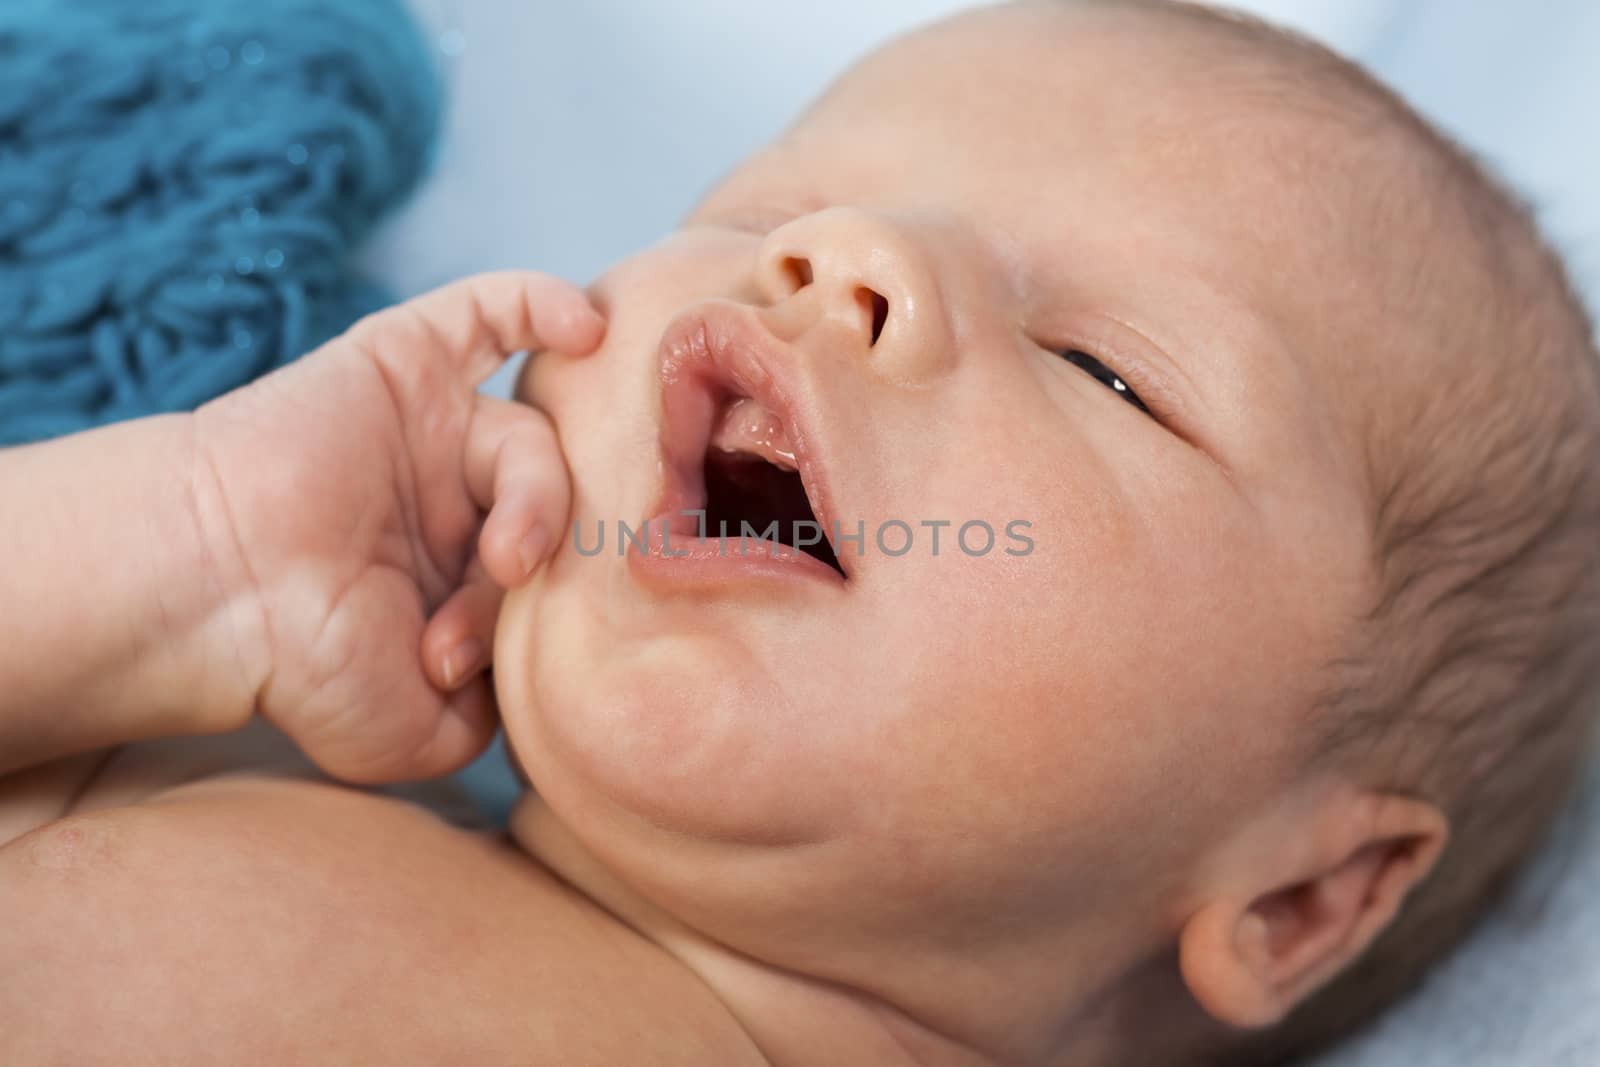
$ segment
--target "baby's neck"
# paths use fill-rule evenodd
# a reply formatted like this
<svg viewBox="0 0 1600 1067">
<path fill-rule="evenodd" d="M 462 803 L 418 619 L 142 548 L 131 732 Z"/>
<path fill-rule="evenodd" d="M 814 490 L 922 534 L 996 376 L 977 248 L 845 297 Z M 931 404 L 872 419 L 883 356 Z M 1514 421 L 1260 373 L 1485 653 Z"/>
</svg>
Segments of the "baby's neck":
<svg viewBox="0 0 1600 1067">
<path fill-rule="evenodd" d="M 802 1067 L 812 1064 L 873 1067 L 999 1067 L 1013 1060 L 953 1038 L 884 999 L 841 983 L 819 979 L 733 950 L 695 931 L 637 893 L 597 859 L 533 792 L 525 794 L 512 815 L 511 828 L 515 840 L 553 873 L 615 918 L 620 925 L 661 948 L 684 966 L 684 979 L 708 986 L 773 1067 Z M 1129 1014 L 1149 1019 L 1149 1013 L 1130 1013 L 1126 996 L 1112 1006 L 1101 1000 L 1082 1014 L 1082 1022 L 1046 1062 L 1052 1067 L 1091 1067 L 1129 1063 Z M 1138 1062 L 1156 1064 L 1167 1058 L 1139 1056 Z"/>
<path fill-rule="evenodd" d="M 887 1005 L 849 989 L 790 972 L 736 952 L 697 933 L 643 898 L 602 865 L 534 793 L 525 793 L 512 815 L 511 828 L 514 839 L 553 873 L 640 936 L 658 945 L 685 966 L 685 981 L 697 981 L 709 987 L 774 1067 L 825 1063 L 842 1067 L 898 1067 L 903 1064 L 925 1067 L 990 1067 L 993 1062 L 940 1036 Z"/>
</svg>

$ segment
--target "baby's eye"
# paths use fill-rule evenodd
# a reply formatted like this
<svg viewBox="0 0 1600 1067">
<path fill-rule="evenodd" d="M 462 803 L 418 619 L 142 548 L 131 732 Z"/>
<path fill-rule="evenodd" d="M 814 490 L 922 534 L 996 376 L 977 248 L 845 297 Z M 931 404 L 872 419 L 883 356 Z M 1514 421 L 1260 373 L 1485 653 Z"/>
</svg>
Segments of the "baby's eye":
<svg viewBox="0 0 1600 1067">
<path fill-rule="evenodd" d="M 1069 349 L 1059 353 L 1065 360 L 1082 369 L 1095 379 L 1114 391 L 1131 404 L 1147 414 L 1151 414 L 1149 409 L 1139 397 L 1118 374 L 1095 357 L 1081 350 Z"/>
</svg>

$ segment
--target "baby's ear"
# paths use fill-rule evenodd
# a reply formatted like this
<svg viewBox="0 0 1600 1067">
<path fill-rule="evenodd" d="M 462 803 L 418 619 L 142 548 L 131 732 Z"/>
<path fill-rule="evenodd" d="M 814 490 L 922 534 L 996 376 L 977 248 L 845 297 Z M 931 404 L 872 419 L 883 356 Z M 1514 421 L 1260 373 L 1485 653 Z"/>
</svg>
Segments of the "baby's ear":
<svg viewBox="0 0 1600 1067">
<path fill-rule="evenodd" d="M 1353 962 L 1394 918 L 1408 892 L 1428 875 L 1448 838 L 1448 822 L 1436 805 L 1406 797 L 1342 791 L 1319 802 L 1309 816 L 1257 828 L 1242 855 L 1249 857 L 1222 875 L 1224 885 L 1186 923 L 1178 938 L 1183 979 L 1200 1006 L 1220 1022 L 1242 1028 L 1263 1028 L 1277 1023 L 1301 1001 Z"/>
</svg>

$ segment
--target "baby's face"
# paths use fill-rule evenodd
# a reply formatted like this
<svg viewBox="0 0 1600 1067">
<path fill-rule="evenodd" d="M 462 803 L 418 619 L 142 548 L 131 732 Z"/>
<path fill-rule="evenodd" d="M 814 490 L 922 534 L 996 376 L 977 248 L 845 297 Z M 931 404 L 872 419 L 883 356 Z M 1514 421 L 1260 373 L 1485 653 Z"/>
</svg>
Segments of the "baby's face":
<svg viewBox="0 0 1600 1067">
<path fill-rule="evenodd" d="M 1281 163 L 1289 124 L 1261 125 L 1196 98 L 1183 51 L 1126 31 L 1113 15 L 1022 7 L 971 17 L 894 46 L 848 76 L 790 133 L 731 174 L 669 239 L 617 266 L 592 288 L 612 324 L 602 351 L 583 360 L 536 356 L 518 389 L 556 420 L 575 481 L 574 514 L 586 555 L 568 537 L 544 578 L 506 601 L 495 668 L 509 735 L 538 792 L 599 856 L 667 908 L 758 956 L 786 938 L 826 951 L 866 950 L 908 936 L 993 945 L 1079 914 L 1147 930 L 1175 917 L 1201 858 L 1289 776 L 1318 675 L 1367 586 L 1364 491 L 1352 430 L 1349 354 L 1327 351 L 1324 325 L 1305 313 L 1306 290 L 1328 284 L 1312 222 L 1264 171 Z M 791 453 L 817 519 L 866 540 L 835 543 L 845 577 L 823 564 L 742 557 L 733 542 L 722 559 L 618 556 L 617 527 L 708 504 L 705 453 L 713 439 L 774 463 L 753 482 L 778 492 Z M 782 510 L 745 499 L 711 508 L 765 522 Z M 691 547 L 680 524 L 669 548 Z M 748 396 L 730 426 L 721 413 Z"/>
</svg>

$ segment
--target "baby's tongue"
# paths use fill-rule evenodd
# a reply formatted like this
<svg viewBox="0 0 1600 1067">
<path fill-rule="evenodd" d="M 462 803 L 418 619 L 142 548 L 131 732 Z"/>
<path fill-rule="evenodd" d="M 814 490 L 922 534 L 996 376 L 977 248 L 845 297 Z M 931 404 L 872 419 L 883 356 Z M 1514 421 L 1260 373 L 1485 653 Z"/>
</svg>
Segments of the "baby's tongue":
<svg viewBox="0 0 1600 1067">
<path fill-rule="evenodd" d="M 793 449 L 781 420 L 753 399 L 741 398 L 724 409 L 715 425 L 710 441 L 711 446 L 729 452 L 744 453 L 760 457 L 775 466 L 789 470 L 797 469 Z"/>
</svg>

